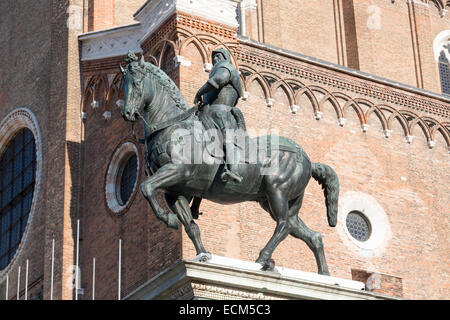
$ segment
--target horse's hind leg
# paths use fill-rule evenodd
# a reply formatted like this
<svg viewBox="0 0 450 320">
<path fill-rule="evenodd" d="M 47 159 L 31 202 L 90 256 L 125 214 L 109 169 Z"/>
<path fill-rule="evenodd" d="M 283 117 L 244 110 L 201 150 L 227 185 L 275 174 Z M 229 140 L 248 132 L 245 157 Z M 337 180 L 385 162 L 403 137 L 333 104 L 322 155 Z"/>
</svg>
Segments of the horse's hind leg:
<svg viewBox="0 0 450 320">
<path fill-rule="evenodd" d="M 262 249 L 256 262 L 262 264 L 264 269 L 272 269 L 274 263 L 271 259 L 273 252 L 278 245 L 282 241 L 286 238 L 289 233 L 288 208 L 288 202 L 285 196 L 281 190 L 273 190 L 273 192 L 269 193 L 267 197 L 268 201 L 269 211 L 277 224 L 273 235 L 269 241 L 263 249 Z M 264 204 L 261 204 L 263 207 L 264 209 Z"/>
<path fill-rule="evenodd" d="M 178 218 L 184 226 L 186 232 L 193 243 L 196 250 L 197 255 L 204 253 L 208 256 L 211 256 L 206 250 L 203 245 L 200 235 L 200 230 L 198 226 L 194 221 L 189 204 L 187 200 L 184 196 L 178 196 L 172 208 L 176 213 Z"/>
<path fill-rule="evenodd" d="M 290 233 L 291 235 L 304 241 L 313 252 L 318 266 L 318 274 L 329 275 L 328 267 L 326 262 L 321 234 L 312 230 L 308 228 L 298 216 L 298 212 L 302 204 L 303 197 L 303 193 L 294 203 L 289 210 L 289 219 L 291 228 Z"/>
</svg>

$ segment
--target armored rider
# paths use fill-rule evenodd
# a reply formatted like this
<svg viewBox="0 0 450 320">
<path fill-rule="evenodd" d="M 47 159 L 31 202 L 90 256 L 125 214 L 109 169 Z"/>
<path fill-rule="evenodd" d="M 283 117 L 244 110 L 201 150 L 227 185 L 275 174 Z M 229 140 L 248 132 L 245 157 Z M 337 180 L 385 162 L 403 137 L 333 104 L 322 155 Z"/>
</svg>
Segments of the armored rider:
<svg viewBox="0 0 450 320">
<path fill-rule="evenodd" d="M 237 164 L 232 162 L 234 149 L 232 145 L 233 143 L 231 137 L 227 137 L 226 131 L 241 128 L 245 129 L 244 119 L 239 109 L 235 107 L 239 99 L 242 95 L 242 88 L 238 70 L 232 65 L 230 53 L 224 49 L 217 49 L 212 52 L 213 67 L 210 73 L 208 81 L 200 88 L 195 97 L 194 103 L 202 106 L 209 105 L 211 117 L 222 134 L 225 157 L 225 169 L 220 178 L 225 182 L 231 180 L 239 183 L 243 179 L 237 172 Z"/>
</svg>

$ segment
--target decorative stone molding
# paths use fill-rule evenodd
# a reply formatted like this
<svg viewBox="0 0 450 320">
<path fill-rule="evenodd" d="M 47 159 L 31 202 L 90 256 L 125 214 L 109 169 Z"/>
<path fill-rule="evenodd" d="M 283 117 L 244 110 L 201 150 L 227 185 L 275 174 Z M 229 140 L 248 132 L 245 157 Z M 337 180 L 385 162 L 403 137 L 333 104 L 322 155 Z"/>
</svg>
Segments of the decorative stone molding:
<svg viewBox="0 0 450 320">
<path fill-rule="evenodd" d="M 91 102 L 91 106 L 93 109 L 97 109 L 99 106 L 99 102 L 94 100 Z"/>
<path fill-rule="evenodd" d="M 120 99 L 116 101 L 116 106 L 120 108 L 121 108 L 125 105 L 125 101 L 122 99 Z"/>
<path fill-rule="evenodd" d="M 370 126 L 371 125 L 365 124 L 364 123 L 361 127 L 363 132 L 367 132 Z"/>
<path fill-rule="evenodd" d="M 213 68 L 213 64 L 209 63 L 205 63 L 204 66 L 204 71 L 209 73 L 212 69 Z"/>
<path fill-rule="evenodd" d="M 317 111 L 315 113 L 315 118 L 316 120 L 320 120 L 323 116 L 323 112 Z"/>
<path fill-rule="evenodd" d="M 448 104 L 450 100 L 442 95 L 409 86 L 362 72 L 348 69 L 331 63 L 319 62 L 309 57 L 299 54 L 293 53 L 248 39 L 239 38 L 240 44 L 237 48 L 235 55 L 241 67 L 249 64 L 253 69 L 260 68 L 259 72 L 269 69 L 271 73 L 283 74 L 287 77 L 293 77 L 304 79 L 340 90 L 344 90 L 389 103 L 399 107 L 403 106 L 413 110 L 430 113 L 441 117 L 450 118 L 450 111 Z M 331 73 L 329 69 L 336 71 Z"/>
<path fill-rule="evenodd" d="M 177 66 L 179 65 L 187 67 L 191 66 L 191 61 L 187 60 L 187 59 L 180 55 L 178 55 L 173 58 L 175 59 L 173 59 Z"/>
<path fill-rule="evenodd" d="M 27 246 L 28 242 L 28 236 L 33 226 L 34 218 L 36 214 L 38 204 L 40 197 L 40 192 L 42 181 L 43 161 L 42 146 L 42 139 L 39 124 L 37 118 L 31 110 L 25 107 L 21 107 L 10 112 L 0 123 L 0 156 L 4 153 L 5 149 L 10 141 L 18 131 L 24 128 L 28 128 L 33 134 L 36 147 L 36 171 L 34 192 L 30 211 L 27 223 L 19 245 L 15 254 L 9 265 L 4 269 L 0 271 L 0 283 L 3 282 L 4 278 L 9 272 L 11 270 L 16 268 L 17 261 L 22 254 L 23 248 Z"/>
<path fill-rule="evenodd" d="M 365 284 L 357 281 L 326 276 L 280 267 L 276 267 L 274 272 L 261 271 L 261 265 L 257 263 L 212 255 L 212 259 L 201 263 L 198 256 L 192 260 L 182 260 L 161 272 L 128 295 L 124 300 L 194 299 L 253 300 L 332 299 L 392 299 L 389 297 L 364 291 Z"/>
<path fill-rule="evenodd" d="M 238 27 L 236 9 L 240 0 L 167 0 L 163 1 L 147 1 L 138 11 L 133 17 L 139 22 L 137 23 L 99 31 L 86 33 L 79 36 L 79 40 L 82 42 L 81 61 L 92 60 L 124 55 L 130 50 L 136 53 L 142 53 L 142 45 L 148 37 L 157 31 L 175 12 L 186 13 L 187 15 L 180 15 L 180 19 L 189 20 L 188 15 L 202 18 L 224 26 L 222 29 L 230 28 L 234 29 Z"/>
<path fill-rule="evenodd" d="M 266 102 L 267 107 L 272 107 L 274 105 L 275 101 L 273 98 L 268 98 L 267 97 Z"/>
<path fill-rule="evenodd" d="M 78 37 L 82 44 L 81 55 L 81 61 L 89 60 L 93 60 L 124 55 L 130 50 L 137 53 L 142 51 L 138 41 L 139 37 L 139 30 L 142 28 L 140 24 L 139 23 L 101 31 L 86 33 Z"/>
<path fill-rule="evenodd" d="M 242 100 L 248 100 L 248 99 L 250 95 L 251 94 L 247 91 L 244 91 L 242 96 Z"/>
<path fill-rule="evenodd" d="M 407 135 L 406 138 L 406 142 L 410 144 L 413 142 L 414 136 L 411 135 Z"/>
<path fill-rule="evenodd" d="M 297 110 L 298 112 L 299 106 L 297 105 L 291 105 L 290 108 L 292 113 L 295 114 L 296 114 Z"/>
<path fill-rule="evenodd" d="M 338 125 L 342 127 L 344 126 L 347 120 L 347 119 L 342 117 L 338 119 Z"/>
<path fill-rule="evenodd" d="M 109 111 L 105 111 L 103 114 L 103 116 L 107 122 L 110 118 L 111 120 L 111 112 Z"/>
<path fill-rule="evenodd" d="M 435 141 L 430 140 L 429 142 L 428 140 L 428 145 L 430 149 L 434 148 L 434 147 L 436 143 Z"/>
<path fill-rule="evenodd" d="M 383 131 L 384 134 L 386 138 L 389 138 L 391 136 L 392 132 L 392 130 L 387 129 Z"/>
</svg>

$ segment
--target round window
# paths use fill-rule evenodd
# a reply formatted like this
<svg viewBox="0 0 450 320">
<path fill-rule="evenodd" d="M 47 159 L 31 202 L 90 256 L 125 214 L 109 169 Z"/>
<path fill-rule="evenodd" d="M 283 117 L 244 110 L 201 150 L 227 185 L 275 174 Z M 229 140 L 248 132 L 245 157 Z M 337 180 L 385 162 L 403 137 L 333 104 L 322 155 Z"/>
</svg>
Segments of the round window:
<svg viewBox="0 0 450 320">
<path fill-rule="evenodd" d="M 105 189 L 106 201 L 107 205 L 113 212 L 118 213 L 125 209 L 131 201 L 132 196 L 136 189 L 138 179 L 139 167 L 138 149 L 134 143 L 130 142 L 125 142 L 118 147 L 114 153 L 107 171 Z"/>
<path fill-rule="evenodd" d="M 363 242 L 368 240 L 371 234 L 371 226 L 369 221 L 361 212 L 357 211 L 352 211 L 347 215 L 346 220 L 346 225 L 347 229 L 352 237 L 359 241 Z"/>
<path fill-rule="evenodd" d="M 20 130 L 8 144 L 0 158 L 0 270 L 4 269 L 12 260 L 17 250 L 22 239 L 31 209 L 36 177 L 36 145 L 33 133 L 27 127 Z"/>
<path fill-rule="evenodd" d="M 136 154 L 132 154 L 130 158 L 127 160 L 122 168 L 121 172 L 118 176 L 118 182 L 117 195 L 117 199 L 120 205 L 125 205 L 128 201 L 135 187 L 137 178 L 137 158 Z"/>
</svg>

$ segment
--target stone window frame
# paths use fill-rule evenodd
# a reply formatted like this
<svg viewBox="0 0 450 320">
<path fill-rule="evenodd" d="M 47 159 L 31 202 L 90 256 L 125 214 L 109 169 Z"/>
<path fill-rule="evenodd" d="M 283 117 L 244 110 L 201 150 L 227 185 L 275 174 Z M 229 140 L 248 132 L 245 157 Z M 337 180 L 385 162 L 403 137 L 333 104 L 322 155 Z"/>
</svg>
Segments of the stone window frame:
<svg viewBox="0 0 450 320">
<path fill-rule="evenodd" d="M 390 224 L 386 213 L 383 208 L 374 197 L 368 194 L 356 191 L 347 191 L 339 198 L 339 207 L 337 231 L 341 239 L 349 248 L 358 251 L 359 254 L 365 257 L 380 254 L 391 237 L 391 233 Z M 369 221 L 371 228 L 370 237 L 365 241 L 360 241 L 354 238 L 347 229 L 346 222 L 348 214 L 355 211 L 360 212 Z"/>
<path fill-rule="evenodd" d="M 25 229 L 21 237 L 20 243 L 14 256 L 6 268 L 0 271 L 0 282 L 2 282 L 7 273 L 14 268 L 23 253 L 23 249 L 28 245 L 29 233 L 32 228 L 37 209 L 37 204 L 40 198 L 40 194 L 42 179 L 43 158 L 42 151 L 42 138 L 38 120 L 34 113 L 28 107 L 19 107 L 10 112 L 0 123 L 0 155 L 3 154 L 10 141 L 14 138 L 17 132 L 25 128 L 29 129 L 32 133 L 35 139 L 36 155 L 35 187 L 34 189 L 31 207 Z"/>
<path fill-rule="evenodd" d="M 436 36 L 433 45 L 434 58 L 437 64 L 439 76 L 439 81 L 441 89 L 441 92 L 443 95 L 450 96 L 450 30 L 444 30 Z M 443 73 L 447 73 L 443 76 Z"/>
<path fill-rule="evenodd" d="M 113 153 L 108 166 L 105 179 L 105 203 L 109 211 L 116 215 L 125 213 L 129 208 L 133 202 L 137 190 L 140 183 L 141 161 L 139 149 L 134 142 L 127 140 L 120 143 Z M 135 154 L 137 159 L 137 173 L 135 185 L 127 202 L 121 205 L 117 198 L 117 192 L 120 192 L 120 181 L 119 176 L 130 157 L 131 152 Z"/>
</svg>

